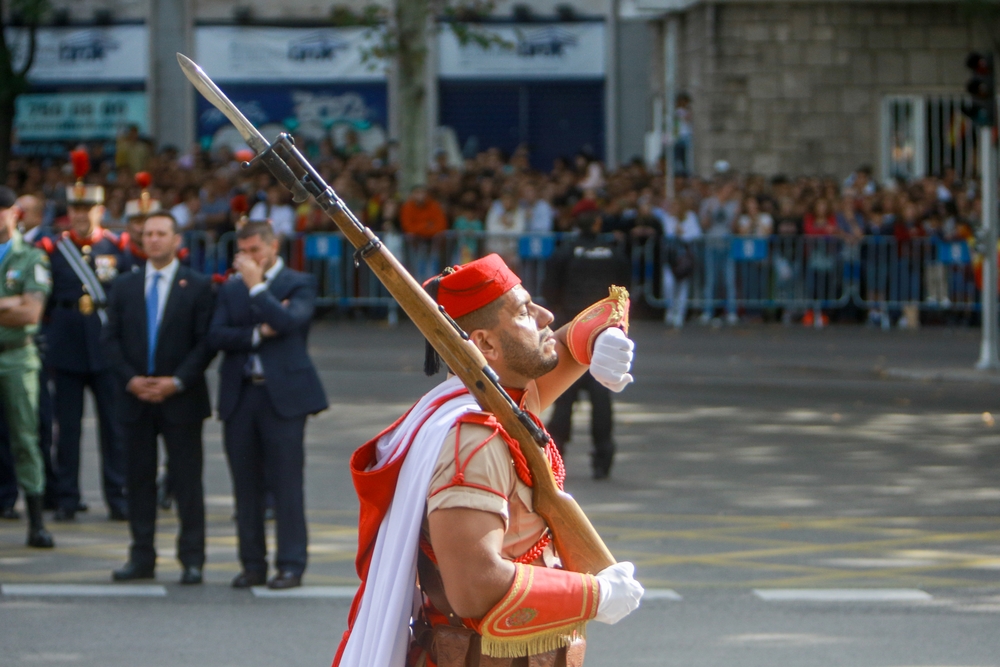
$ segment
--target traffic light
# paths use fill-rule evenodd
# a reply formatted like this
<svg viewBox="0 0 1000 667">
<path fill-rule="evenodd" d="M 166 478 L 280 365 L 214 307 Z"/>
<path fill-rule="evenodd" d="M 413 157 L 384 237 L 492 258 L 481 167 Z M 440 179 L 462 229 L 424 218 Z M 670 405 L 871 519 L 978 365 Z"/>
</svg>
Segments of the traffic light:
<svg viewBox="0 0 1000 667">
<path fill-rule="evenodd" d="M 996 126 L 996 115 L 994 71 L 993 53 L 982 54 L 974 52 L 967 55 L 966 66 L 971 72 L 971 76 L 965 88 L 972 98 L 972 103 L 963 105 L 963 113 L 971 118 L 977 126 L 986 127 Z"/>
</svg>

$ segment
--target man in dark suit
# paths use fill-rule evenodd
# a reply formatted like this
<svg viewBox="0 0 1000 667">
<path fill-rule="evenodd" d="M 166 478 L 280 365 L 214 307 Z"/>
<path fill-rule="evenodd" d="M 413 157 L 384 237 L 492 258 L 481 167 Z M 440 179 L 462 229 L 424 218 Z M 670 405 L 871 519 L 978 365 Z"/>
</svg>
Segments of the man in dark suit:
<svg viewBox="0 0 1000 667">
<path fill-rule="evenodd" d="M 238 252 L 232 265 L 237 273 L 221 286 L 209 333 L 209 345 L 226 353 L 220 366 L 219 415 L 224 422 L 224 442 L 231 474 L 236 505 L 239 548 L 242 571 L 231 583 L 237 589 L 262 584 L 268 579 L 264 516 L 265 488 L 274 493 L 277 537 L 276 576 L 266 583 L 273 590 L 300 586 L 307 559 L 307 538 L 304 505 L 304 429 L 307 416 L 327 409 L 325 392 L 307 351 L 307 339 L 315 304 L 316 290 L 314 277 L 286 268 L 278 253 L 279 242 L 268 222 L 250 222 L 237 232 Z"/>
<path fill-rule="evenodd" d="M 166 447 L 168 472 L 177 502 L 180 530 L 177 543 L 177 556 L 183 568 L 181 584 L 201 584 L 205 552 L 205 517 L 203 483 L 203 420 L 212 415 L 205 372 L 215 353 L 208 345 L 207 334 L 214 303 L 211 279 L 179 264 L 177 254 L 182 242 L 177 223 L 169 213 L 159 212 L 146 219 L 141 242 L 148 259 L 143 270 L 124 273 L 117 277 L 108 308 L 108 323 L 102 336 L 107 355 L 125 391 L 118 414 L 125 434 L 130 527 L 132 539 L 129 559 L 125 566 L 113 572 L 114 581 L 154 578 L 156 556 L 154 543 L 157 500 L 158 436 L 163 436 Z"/>
</svg>

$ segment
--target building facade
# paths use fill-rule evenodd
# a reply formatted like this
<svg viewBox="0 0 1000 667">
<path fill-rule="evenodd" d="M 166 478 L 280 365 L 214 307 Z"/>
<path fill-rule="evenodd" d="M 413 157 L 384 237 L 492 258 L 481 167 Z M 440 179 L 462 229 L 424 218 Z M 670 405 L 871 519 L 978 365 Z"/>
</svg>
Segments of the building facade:
<svg viewBox="0 0 1000 667">
<path fill-rule="evenodd" d="M 498 2 L 490 28 L 513 48 L 489 51 L 457 45 L 448 28 L 439 29 L 433 49 L 431 122 L 452 128 L 461 147 L 530 145 L 537 167 L 546 168 L 553 157 L 585 150 L 614 164 L 640 156 L 653 163 L 664 147 L 668 122 L 673 141 L 680 126 L 689 145 L 685 168 L 707 176 L 717 160 L 726 160 L 738 170 L 768 175 L 841 174 L 869 164 L 880 178 L 917 176 L 953 168 L 961 175 L 975 171 L 975 133 L 960 111 L 969 50 L 988 50 L 997 26 L 970 13 L 964 0 L 787 0 L 780 2 L 757 0 L 547 0 L 529 3 Z M 260 124 L 319 132 L 354 129 L 373 142 L 393 136 L 392 74 L 383 66 L 361 61 L 365 30 L 336 24 L 346 8 L 357 15 L 389 1 L 241 0 L 54 0 L 56 26 L 45 28 L 46 52 L 32 78 L 38 95 L 30 124 L 40 138 L 59 123 L 45 120 L 60 95 L 101 94 L 90 103 L 113 114 L 97 123 L 107 132 L 115 123 L 143 119 L 142 128 L 162 144 L 183 145 L 225 139 L 225 123 L 196 95 L 175 64 L 174 52 L 191 53 Z M 689 98 L 681 118 L 672 108 L 678 95 Z"/>
<path fill-rule="evenodd" d="M 706 174 L 715 160 L 724 159 L 741 171 L 765 174 L 845 174 L 861 165 L 871 165 L 882 178 L 918 176 L 951 168 L 965 174 L 974 168 L 974 130 L 960 111 L 968 73 L 964 64 L 970 50 L 988 50 L 992 46 L 987 23 L 978 21 L 961 2 L 839 2 L 745 2 L 695 3 L 672 16 L 680 23 L 677 63 L 678 86 L 691 96 L 696 170 Z"/>
</svg>

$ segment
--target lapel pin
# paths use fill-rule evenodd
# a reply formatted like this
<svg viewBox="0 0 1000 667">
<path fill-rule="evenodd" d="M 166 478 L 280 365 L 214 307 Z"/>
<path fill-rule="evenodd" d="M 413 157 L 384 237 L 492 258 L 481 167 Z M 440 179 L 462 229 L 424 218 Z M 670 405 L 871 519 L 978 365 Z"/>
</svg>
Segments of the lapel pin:
<svg viewBox="0 0 1000 667">
<path fill-rule="evenodd" d="M 186 279 L 182 279 L 178 281 L 178 285 L 183 288 L 187 286 L 187 281 Z"/>
</svg>

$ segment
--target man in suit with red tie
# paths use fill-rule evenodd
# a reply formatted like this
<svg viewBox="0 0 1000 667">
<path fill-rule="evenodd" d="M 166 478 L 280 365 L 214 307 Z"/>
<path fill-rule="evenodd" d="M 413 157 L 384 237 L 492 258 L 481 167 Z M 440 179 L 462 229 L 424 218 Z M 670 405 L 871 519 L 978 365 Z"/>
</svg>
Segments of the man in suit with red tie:
<svg viewBox="0 0 1000 667">
<path fill-rule="evenodd" d="M 181 584 L 201 584 L 205 552 L 205 526 L 202 427 L 211 410 L 205 372 L 215 353 L 208 345 L 207 334 L 214 303 L 211 279 L 180 264 L 176 256 L 182 243 L 177 223 L 169 213 L 160 210 L 146 220 L 142 234 L 142 248 L 148 259 L 143 270 L 124 273 L 117 278 L 108 309 L 108 321 L 103 337 L 106 353 L 125 391 L 119 414 L 126 441 L 129 518 L 132 541 L 128 563 L 112 573 L 114 581 L 149 579 L 155 576 L 156 555 L 154 542 L 157 499 L 157 436 L 163 436 L 166 445 L 168 472 L 177 504 L 180 527 L 176 554 L 182 566 Z"/>
<path fill-rule="evenodd" d="M 239 554 L 243 571 L 231 582 L 234 588 L 247 588 L 267 582 L 267 564 L 264 504 L 266 488 L 274 493 L 277 537 L 276 576 L 266 583 L 273 589 L 299 587 L 307 558 L 307 535 L 304 506 L 304 429 L 307 416 L 327 409 L 326 395 L 307 349 L 307 338 L 315 306 L 316 290 L 315 277 L 286 268 L 278 254 L 279 242 L 268 222 L 249 222 L 237 232 L 238 251 L 233 263 L 236 273 L 221 285 L 209 332 L 210 346 L 226 353 L 220 366 L 219 415 L 224 422 L 224 443 L 231 474 L 236 505 Z"/>
</svg>

